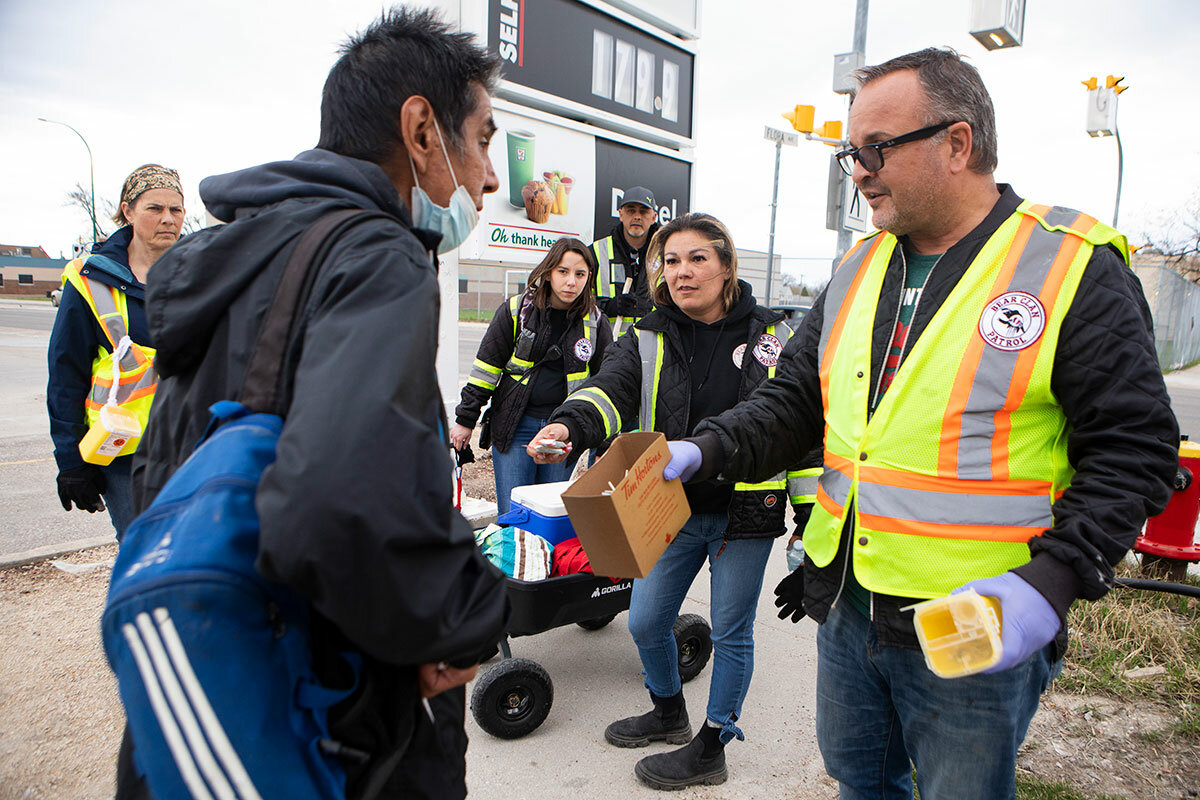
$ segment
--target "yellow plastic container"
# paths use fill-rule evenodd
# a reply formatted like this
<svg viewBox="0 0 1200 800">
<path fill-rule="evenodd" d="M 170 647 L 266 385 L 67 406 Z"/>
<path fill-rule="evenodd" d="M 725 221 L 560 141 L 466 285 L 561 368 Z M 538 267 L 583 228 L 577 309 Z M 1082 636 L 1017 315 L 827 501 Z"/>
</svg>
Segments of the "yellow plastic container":
<svg viewBox="0 0 1200 800">
<path fill-rule="evenodd" d="M 98 419 L 78 445 L 83 461 L 99 465 L 107 465 L 124 450 L 133 451 L 143 432 L 141 423 L 133 412 L 119 406 L 105 404 L 101 409 Z"/>
<path fill-rule="evenodd" d="M 914 626 L 929 668 L 941 678 L 954 678 L 978 673 L 998 663 L 1002 655 L 1001 630 L 1001 607 L 997 599 L 980 595 L 973 590 L 963 592 L 922 602 L 908 607 L 914 611 Z"/>
</svg>

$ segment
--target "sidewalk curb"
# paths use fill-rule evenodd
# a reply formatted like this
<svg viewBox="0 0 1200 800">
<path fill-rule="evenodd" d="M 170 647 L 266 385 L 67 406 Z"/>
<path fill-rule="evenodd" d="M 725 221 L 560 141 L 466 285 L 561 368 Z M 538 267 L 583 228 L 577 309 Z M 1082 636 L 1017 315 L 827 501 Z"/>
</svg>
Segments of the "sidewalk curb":
<svg viewBox="0 0 1200 800">
<path fill-rule="evenodd" d="M 0 554 L 0 569 L 6 569 L 20 566 L 73 552 L 116 543 L 115 535 L 109 535 L 44 546 L 23 552 L 17 553 Z"/>
</svg>

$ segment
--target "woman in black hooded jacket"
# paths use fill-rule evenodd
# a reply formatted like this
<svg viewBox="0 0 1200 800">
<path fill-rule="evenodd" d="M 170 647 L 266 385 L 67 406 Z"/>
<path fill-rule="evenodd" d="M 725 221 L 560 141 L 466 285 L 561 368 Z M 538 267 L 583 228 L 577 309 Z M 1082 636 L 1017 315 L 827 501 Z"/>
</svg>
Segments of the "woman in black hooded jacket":
<svg viewBox="0 0 1200 800">
<path fill-rule="evenodd" d="M 733 738 L 744 738 L 737 725 L 753 670 L 753 621 L 772 540 L 785 533 L 786 509 L 791 496 L 801 525 L 811 510 L 811 498 L 787 485 L 802 478 L 796 470 L 751 485 L 709 481 L 684 486 L 692 515 L 645 579 L 634 580 L 628 626 L 638 647 L 654 709 L 645 714 L 616 721 L 606 728 L 605 739 L 617 747 L 640 747 L 657 740 L 687 746 L 644 758 L 634 768 L 639 778 L 653 788 L 676 789 L 695 784 L 718 784 L 727 778 L 723 746 Z M 567 452 L 597 445 L 632 418 L 639 418 L 641 430 L 663 432 L 670 441 L 688 436 L 699 421 L 731 408 L 774 374 L 775 365 L 791 331 L 779 313 L 757 305 L 748 284 L 737 279 L 737 254 L 726 226 L 707 214 L 688 214 L 671 221 L 655 234 L 648 252 L 655 308 L 614 344 L 598 375 L 569 397 L 535 438 L 568 442 Z M 694 740 L 684 704 L 672 627 L 687 591 L 707 560 L 710 570 L 714 660 L 706 718 Z M 531 457 L 540 462 L 566 458 L 530 449 Z M 643 364 L 658 366 L 654 374 L 646 374 Z"/>
<path fill-rule="evenodd" d="M 608 323 L 596 308 L 593 286 L 596 261 L 590 249 L 579 239 L 565 237 L 557 240 L 529 277 L 526 292 L 507 299 L 498 308 L 482 340 L 468 380 L 455 411 L 456 423 L 450 431 L 451 442 L 458 451 L 465 447 L 485 405 L 490 401 L 490 430 L 498 510 L 501 515 L 508 512 L 512 487 L 568 480 L 570 468 L 565 464 L 537 464 L 526 454 L 525 447 L 565 397 L 598 369 L 613 335 Z M 486 437 L 481 436 L 481 446 L 487 447 Z"/>
</svg>

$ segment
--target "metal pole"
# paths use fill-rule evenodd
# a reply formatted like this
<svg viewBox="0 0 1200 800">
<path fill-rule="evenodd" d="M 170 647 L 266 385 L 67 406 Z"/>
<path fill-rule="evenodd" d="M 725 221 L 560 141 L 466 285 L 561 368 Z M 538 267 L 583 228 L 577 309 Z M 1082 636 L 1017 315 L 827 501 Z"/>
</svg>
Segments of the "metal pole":
<svg viewBox="0 0 1200 800">
<path fill-rule="evenodd" d="M 1118 152 L 1118 177 L 1112 227 L 1117 228 L 1123 176 L 1123 150 L 1119 131 L 1114 124 L 1114 131 L 1116 139 Z"/>
<path fill-rule="evenodd" d="M 98 241 L 98 228 L 95 207 L 94 174 L 94 162 L 92 152 L 85 138 L 75 128 L 64 122 L 39 117 L 38 120 L 49 123 L 61 125 L 66 127 L 78 136 L 84 144 L 89 156 L 90 191 L 91 211 L 91 218 L 93 230 L 93 242 Z"/>
<path fill-rule="evenodd" d="M 776 215 L 782 141 L 776 141 L 775 147 L 776 151 L 773 188 L 771 206 L 771 215 L 768 256 L 767 261 L 766 292 L 765 304 L 769 307 L 771 303 L 771 296 L 773 265 Z"/>
<path fill-rule="evenodd" d="M 865 64 L 865 50 L 869 0 L 857 0 L 853 39 L 853 52 L 863 56 Z M 838 232 L 836 253 L 832 263 L 831 274 L 835 271 L 841 260 L 852 244 L 852 232 L 843 226 L 839 228 Z M 842 197 L 845 198 L 845 181 L 851 180 L 849 176 L 842 176 Z M 843 220 L 845 213 L 843 208 Z"/>
</svg>

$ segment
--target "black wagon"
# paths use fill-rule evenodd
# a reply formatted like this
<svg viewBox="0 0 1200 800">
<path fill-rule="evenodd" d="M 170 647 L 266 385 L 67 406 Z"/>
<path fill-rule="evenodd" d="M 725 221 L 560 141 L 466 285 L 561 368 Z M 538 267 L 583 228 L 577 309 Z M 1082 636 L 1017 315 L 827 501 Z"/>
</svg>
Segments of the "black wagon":
<svg viewBox="0 0 1200 800">
<path fill-rule="evenodd" d="M 508 639 L 536 634 L 558 627 L 575 624 L 586 632 L 602 629 L 629 606 L 633 581 L 580 573 L 534 581 L 507 578 L 507 592 L 513 609 L 506 636 L 499 644 L 502 660 L 477 678 L 471 699 L 471 711 L 479 727 L 498 738 L 518 739 L 538 728 L 547 717 L 553 703 L 553 684 L 547 671 L 534 660 L 513 656 Z M 681 681 L 688 682 L 704 669 L 712 653 L 711 626 L 702 616 L 682 613 L 674 624 Z"/>
</svg>

